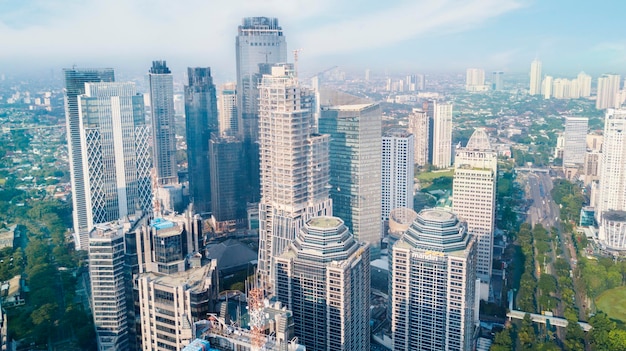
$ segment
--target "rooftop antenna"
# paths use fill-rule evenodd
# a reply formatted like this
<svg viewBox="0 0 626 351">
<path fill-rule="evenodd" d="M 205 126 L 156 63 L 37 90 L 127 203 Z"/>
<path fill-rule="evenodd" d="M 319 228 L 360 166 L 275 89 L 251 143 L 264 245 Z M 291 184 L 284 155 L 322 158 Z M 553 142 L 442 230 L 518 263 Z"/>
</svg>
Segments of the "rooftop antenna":
<svg viewBox="0 0 626 351">
<path fill-rule="evenodd" d="M 299 53 L 304 49 L 295 49 L 294 51 L 293 49 L 294 61 L 294 76 L 296 79 L 297 81 L 298 69 L 298 61 Z"/>
</svg>

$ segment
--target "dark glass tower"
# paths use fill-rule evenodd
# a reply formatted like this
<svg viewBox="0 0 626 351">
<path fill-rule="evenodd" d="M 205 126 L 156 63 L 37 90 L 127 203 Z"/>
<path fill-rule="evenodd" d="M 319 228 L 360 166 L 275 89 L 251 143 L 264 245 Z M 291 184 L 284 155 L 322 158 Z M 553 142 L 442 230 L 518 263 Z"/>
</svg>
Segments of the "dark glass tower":
<svg viewBox="0 0 626 351">
<path fill-rule="evenodd" d="M 103 69 L 80 69 L 72 68 L 70 69 L 64 69 L 65 83 L 65 105 L 68 149 L 70 161 L 70 169 L 72 189 L 73 215 L 73 224 L 76 243 L 76 249 L 80 249 L 87 250 L 88 240 L 89 236 L 87 206 L 85 187 L 85 176 L 83 170 L 83 152 L 80 140 L 80 135 L 81 125 L 79 119 L 79 115 L 78 96 L 85 93 L 85 83 L 94 82 L 114 82 L 114 70 L 109 68 Z"/>
<path fill-rule="evenodd" d="M 198 67 L 188 69 L 188 84 L 185 88 L 186 139 L 187 143 L 187 155 L 189 171 L 189 187 L 191 200 L 197 213 L 211 212 L 211 169 L 209 165 L 209 142 L 211 134 L 218 131 L 218 120 L 216 90 L 212 80 L 210 68 Z"/>
<path fill-rule="evenodd" d="M 213 209 L 212 214 L 218 231 L 226 231 L 246 225 L 246 196 L 245 189 L 241 186 L 245 179 L 243 157 L 243 144 L 238 138 L 230 137 L 223 138 L 212 138 L 209 144 L 209 163 L 211 170 L 211 180 L 210 184 Z"/>
</svg>

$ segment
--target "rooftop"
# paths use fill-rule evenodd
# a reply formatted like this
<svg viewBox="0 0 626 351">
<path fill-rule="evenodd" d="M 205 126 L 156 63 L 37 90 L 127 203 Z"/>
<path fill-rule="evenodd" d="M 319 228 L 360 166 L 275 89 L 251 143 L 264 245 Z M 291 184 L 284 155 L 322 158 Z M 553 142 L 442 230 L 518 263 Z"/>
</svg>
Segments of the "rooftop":
<svg viewBox="0 0 626 351">
<path fill-rule="evenodd" d="M 315 227 L 323 229 L 333 228 L 338 226 L 342 224 L 342 220 L 338 218 L 334 217 L 328 217 L 322 216 L 324 217 L 316 217 L 310 220 L 309 219 L 308 225 L 311 227 Z"/>
</svg>

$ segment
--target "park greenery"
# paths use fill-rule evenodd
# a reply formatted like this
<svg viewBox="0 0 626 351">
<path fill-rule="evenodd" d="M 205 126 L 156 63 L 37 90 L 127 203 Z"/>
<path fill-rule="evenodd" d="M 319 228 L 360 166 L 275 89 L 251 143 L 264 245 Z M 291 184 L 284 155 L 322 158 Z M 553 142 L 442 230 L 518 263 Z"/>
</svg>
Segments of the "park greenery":
<svg viewBox="0 0 626 351">
<path fill-rule="evenodd" d="M 577 185 L 565 179 L 555 179 L 553 183 L 553 188 L 551 192 L 552 197 L 556 203 L 561 206 L 560 215 L 561 220 L 566 221 L 572 221 L 575 223 L 579 223 L 580 211 L 586 201 L 581 188 Z"/>
</svg>

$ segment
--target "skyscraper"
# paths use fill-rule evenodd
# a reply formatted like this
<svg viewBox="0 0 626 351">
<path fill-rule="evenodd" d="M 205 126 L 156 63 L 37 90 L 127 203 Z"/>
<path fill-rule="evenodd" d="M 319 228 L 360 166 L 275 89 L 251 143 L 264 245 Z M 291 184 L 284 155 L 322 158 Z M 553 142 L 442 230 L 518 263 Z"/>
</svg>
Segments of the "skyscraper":
<svg viewBox="0 0 626 351">
<path fill-rule="evenodd" d="M 460 221 L 454 214 L 440 209 L 427 209 L 420 212 L 407 231 L 393 246 L 391 262 L 393 269 L 390 277 L 392 313 L 391 324 L 394 350 L 421 351 L 460 350 L 467 351 L 472 350 L 475 325 L 478 321 L 478 305 L 475 294 L 476 278 L 475 266 L 476 250 L 475 239 L 468 232 L 465 223 Z"/>
<path fill-rule="evenodd" d="M 553 93 L 553 77 L 551 76 L 545 76 L 545 77 L 542 82 L 541 94 L 544 96 L 544 99 L 549 99 L 552 97 Z"/>
<path fill-rule="evenodd" d="M 210 68 L 188 68 L 188 84 L 185 88 L 185 103 L 187 154 L 189 179 L 189 194 L 197 213 L 211 212 L 211 194 L 210 179 L 211 169 L 209 165 L 209 141 L 211 134 L 218 132 L 218 121 L 216 92 L 211 75 Z"/>
<path fill-rule="evenodd" d="M 258 270 L 261 281 L 269 289 L 273 288 L 272 279 L 274 275 L 272 264 L 274 258 L 281 254 L 307 220 L 313 217 L 332 214 L 332 205 L 327 187 L 329 180 L 329 136 L 317 134 L 313 113 L 314 94 L 310 90 L 300 87 L 290 64 L 281 64 L 271 68 L 271 74 L 264 75 L 259 88 L 259 103 L 260 107 L 259 126 L 261 188 L 261 200 L 259 208 L 260 229 Z"/>
<path fill-rule="evenodd" d="M 174 184 L 178 182 L 176 152 L 173 88 L 173 78 L 170 70 L 167 66 L 165 61 L 153 61 L 152 66 L 148 74 L 148 80 L 150 96 L 150 106 L 153 146 L 153 159 L 158 185 Z"/>
<path fill-rule="evenodd" d="M 370 281 L 369 244 L 356 242 L 342 220 L 336 217 L 319 217 L 308 220 L 284 253 L 276 258 L 276 297 L 293 312 L 295 334 L 308 350 L 316 351 L 335 350 L 356 351 L 369 350 L 370 337 L 369 318 Z"/>
<path fill-rule="evenodd" d="M 626 211 L 626 110 L 608 108 L 606 112 L 605 117 L 605 123 L 600 166 L 599 200 L 597 204 L 595 213 L 597 222 L 601 224 L 601 216 L 603 212 L 612 210 L 615 211 Z"/>
<path fill-rule="evenodd" d="M 81 127 L 80 136 L 83 153 L 83 170 L 85 187 L 87 191 L 86 197 L 87 215 L 87 228 L 92 229 L 94 224 L 104 223 L 121 219 L 140 210 L 148 213 L 152 208 L 151 160 L 149 150 L 149 128 L 145 122 L 143 96 L 136 93 L 134 83 L 101 82 L 103 83 L 85 83 L 85 94 L 78 97 L 79 113 Z"/>
<path fill-rule="evenodd" d="M 620 89 L 621 79 L 620 75 L 612 74 L 605 74 L 598 78 L 598 83 L 596 105 L 596 109 L 619 108 L 621 104 L 618 100 L 617 96 Z"/>
<path fill-rule="evenodd" d="M 542 63 L 538 59 L 532 60 L 530 71 L 530 82 L 529 95 L 537 95 L 541 94 L 542 70 Z"/>
<path fill-rule="evenodd" d="M 580 72 L 577 77 L 579 92 L 580 97 L 587 97 L 591 96 L 591 84 L 592 80 L 591 76 L 583 72 Z"/>
<path fill-rule="evenodd" d="M 584 117 L 565 117 L 564 147 L 563 154 L 563 165 L 566 166 L 582 165 L 584 162 L 586 151 L 586 144 L 588 124 L 588 118 Z"/>
<path fill-rule="evenodd" d="M 441 103 L 435 100 L 429 100 L 424 103 L 424 109 L 429 119 L 429 131 L 428 135 L 429 141 L 429 161 L 435 168 L 446 168 L 451 166 L 452 154 L 452 103 Z"/>
<path fill-rule="evenodd" d="M 468 68 L 466 71 L 466 91 L 472 92 L 483 91 L 487 90 L 487 86 L 485 84 L 485 74 L 484 69 L 474 68 Z"/>
<path fill-rule="evenodd" d="M 399 129 L 391 129 L 382 136 L 382 146 L 381 151 L 382 155 L 381 164 L 382 197 L 382 211 L 381 216 L 382 220 L 387 220 L 389 216 L 390 211 L 397 208 L 413 207 L 414 165 L 414 136 L 405 130 Z"/>
<path fill-rule="evenodd" d="M 416 109 L 414 108 L 408 118 L 409 120 L 409 126 L 408 131 L 414 135 L 415 144 L 414 147 L 414 162 L 419 166 L 424 166 L 428 163 L 429 155 L 429 119 L 426 112 L 420 109 Z"/>
<path fill-rule="evenodd" d="M 73 69 L 64 69 L 65 83 L 65 107 L 70 174 L 72 189 L 73 219 L 73 225 L 76 250 L 81 249 L 86 250 L 89 236 L 88 221 L 88 211 L 86 198 L 87 196 L 85 186 L 85 176 L 83 172 L 83 151 L 80 139 L 81 124 L 79 118 L 79 113 L 78 96 L 85 93 L 85 83 L 90 82 L 110 82 L 114 81 L 114 74 L 113 69 Z"/>
<path fill-rule="evenodd" d="M 455 169 L 453 181 L 453 211 L 459 218 L 467 223 L 468 232 L 477 239 L 477 275 L 481 282 L 480 296 L 486 301 L 489 297 L 489 286 L 492 269 L 493 236 L 495 228 L 496 191 L 497 167 L 497 153 L 491 146 L 488 136 L 483 128 L 478 128 L 471 136 L 466 147 L 457 149 L 455 160 Z"/>
<path fill-rule="evenodd" d="M 258 64 L 271 64 L 281 62 L 287 62 L 287 49 L 286 40 L 283 31 L 276 18 L 260 17 L 245 17 L 238 29 L 238 34 L 236 38 L 237 105 L 239 136 L 243 138 L 245 145 L 245 153 L 247 171 L 246 190 L 249 202 L 257 202 L 259 198 L 259 152 L 258 148 L 259 118 L 258 85 L 262 76 Z"/>
<path fill-rule="evenodd" d="M 93 318 L 96 331 L 96 338 L 98 345 L 98 350 L 110 350 L 129 351 L 129 327 L 127 319 L 127 309 L 133 307 L 126 304 L 124 272 L 125 254 L 123 227 L 114 223 L 108 223 L 98 225 L 90 231 L 88 244 L 89 256 L 89 267 L 91 290 L 91 298 Z"/>
<path fill-rule="evenodd" d="M 222 86 L 218 98 L 219 129 L 220 136 L 234 136 L 238 135 L 237 97 L 236 88 L 236 83 L 227 83 Z"/>
<path fill-rule="evenodd" d="M 500 71 L 494 71 L 492 74 L 492 90 L 495 91 L 502 91 L 504 87 L 504 72 Z"/>
<path fill-rule="evenodd" d="M 369 243 L 374 250 L 380 248 L 381 228 L 381 177 L 380 173 L 381 147 L 380 141 L 382 112 L 379 105 L 371 103 L 346 104 L 327 106 L 322 106 L 321 113 L 318 123 L 320 133 L 330 135 L 330 194 L 333 204 L 333 215 L 342 218 L 357 240 Z"/>
</svg>

